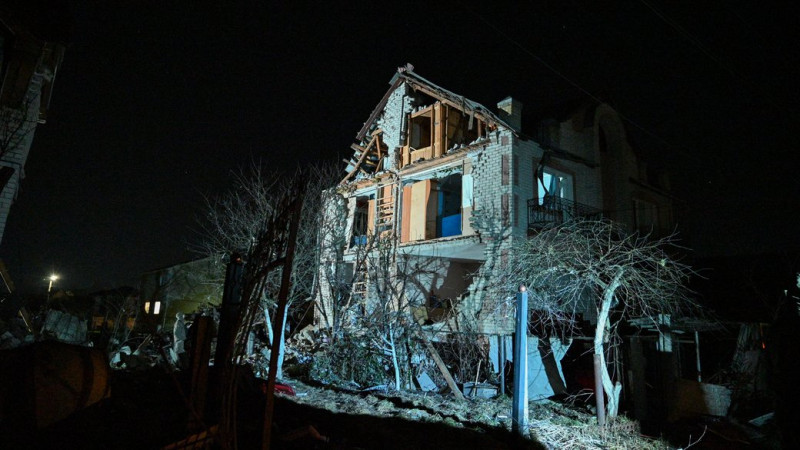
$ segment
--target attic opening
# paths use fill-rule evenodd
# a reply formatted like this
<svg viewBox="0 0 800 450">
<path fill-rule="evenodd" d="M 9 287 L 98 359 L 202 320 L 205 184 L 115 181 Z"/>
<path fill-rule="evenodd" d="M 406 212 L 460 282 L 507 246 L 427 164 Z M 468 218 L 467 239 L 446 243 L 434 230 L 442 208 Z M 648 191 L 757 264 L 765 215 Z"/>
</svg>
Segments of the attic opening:
<svg viewBox="0 0 800 450">
<path fill-rule="evenodd" d="M 432 106 L 411 115 L 409 130 L 409 145 L 414 150 L 427 148 L 431 146 L 433 141 L 432 133 L 433 127 L 433 108 Z"/>
<path fill-rule="evenodd" d="M 488 128 L 486 122 L 476 117 L 474 112 L 461 109 L 439 101 L 427 98 L 419 99 L 424 106 L 418 107 L 410 113 L 406 132 L 406 140 L 402 153 L 401 167 L 417 162 L 439 157 L 449 152 L 472 144 L 486 136 Z M 426 100 L 434 103 L 424 103 Z"/>
</svg>

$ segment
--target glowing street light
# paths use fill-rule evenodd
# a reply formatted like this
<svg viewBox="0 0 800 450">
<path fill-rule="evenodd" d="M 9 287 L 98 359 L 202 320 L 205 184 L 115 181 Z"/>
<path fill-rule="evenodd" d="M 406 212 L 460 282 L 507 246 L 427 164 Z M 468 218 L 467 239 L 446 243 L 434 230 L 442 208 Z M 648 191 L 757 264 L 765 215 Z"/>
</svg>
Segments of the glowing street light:
<svg viewBox="0 0 800 450">
<path fill-rule="evenodd" d="M 51 274 L 48 278 L 49 282 L 47 294 L 47 299 L 49 300 L 50 295 L 52 288 L 54 282 L 59 279 L 59 276 L 55 274 Z"/>
</svg>

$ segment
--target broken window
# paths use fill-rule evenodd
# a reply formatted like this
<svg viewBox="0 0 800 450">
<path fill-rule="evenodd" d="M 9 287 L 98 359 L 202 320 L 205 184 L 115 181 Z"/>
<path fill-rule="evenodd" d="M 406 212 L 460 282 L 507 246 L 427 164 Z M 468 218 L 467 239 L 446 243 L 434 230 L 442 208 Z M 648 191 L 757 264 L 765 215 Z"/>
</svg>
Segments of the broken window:
<svg viewBox="0 0 800 450">
<path fill-rule="evenodd" d="M 423 149 L 431 146 L 433 141 L 432 133 L 433 125 L 433 107 L 428 107 L 416 113 L 412 114 L 410 124 L 409 144 L 413 150 Z"/>
<path fill-rule="evenodd" d="M 368 233 L 371 228 L 369 220 L 370 212 L 370 201 L 369 197 L 364 196 L 356 198 L 356 204 L 353 216 L 352 232 L 350 246 L 365 245 L 367 242 Z"/>
<path fill-rule="evenodd" d="M 401 241 L 406 242 L 461 235 L 462 231 L 462 176 L 459 172 L 440 179 L 433 179 L 420 181 L 404 186 L 403 191 L 403 197 L 401 227 Z"/>
<path fill-rule="evenodd" d="M 591 213 L 585 208 L 578 205 L 574 200 L 574 180 L 571 174 L 546 166 L 539 165 L 535 174 L 537 181 L 537 197 L 529 202 L 529 209 L 528 213 L 529 227 L 538 227 L 572 220 L 579 216 L 584 216 Z"/>
<path fill-rule="evenodd" d="M 572 175 L 557 170 L 550 167 L 542 167 L 540 176 L 537 176 L 537 184 L 539 203 L 543 205 L 555 198 L 569 200 L 574 200 L 573 179 Z"/>
</svg>

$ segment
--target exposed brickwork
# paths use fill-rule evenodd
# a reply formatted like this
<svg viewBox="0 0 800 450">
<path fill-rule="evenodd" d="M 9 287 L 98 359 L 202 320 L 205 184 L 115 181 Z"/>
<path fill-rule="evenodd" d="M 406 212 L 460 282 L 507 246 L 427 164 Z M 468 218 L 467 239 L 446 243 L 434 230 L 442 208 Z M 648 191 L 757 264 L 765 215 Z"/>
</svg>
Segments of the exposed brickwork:
<svg viewBox="0 0 800 450">
<path fill-rule="evenodd" d="M 528 229 L 528 202 L 538 197 L 536 169 L 543 159 L 544 149 L 534 140 L 517 132 L 522 105 L 511 98 L 498 104 L 503 111 L 499 115 L 511 128 L 501 125 L 489 133 L 488 138 L 464 149 L 458 160 L 445 155 L 440 166 L 432 165 L 433 160 L 425 162 L 424 170 L 411 168 L 408 183 L 461 171 L 464 181 L 462 207 L 462 232 L 470 241 L 443 239 L 403 243 L 400 248 L 405 252 L 416 253 L 442 269 L 433 277 L 422 281 L 421 285 L 443 277 L 450 269 L 449 261 L 466 245 L 482 245 L 469 257 L 482 263 L 460 304 L 459 320 L 473 324 L 478 332 L 492 334 L 511 334 L 514 325 L 513 308 L 509 308 L 508 293 L 492 292 L 490 282 L 507 262 L 514 241 L 527 238 Z M 595 122 L 567 119 L 563 122 L 550 124 L 548 145 L 555 145 L 545 162 L 545 166 L 569 175 L 574 181 L 572 189 L 575 201 L 599 209 L 603 208 L 603 186 L 600 167 L 601 157 L 597 147 L 597 125 L 601 114 L 609 114 L 610 108 L 600 105 Z M 384 141 L 392 152 L 404 143 L 406 116 L 417 106 L 412 103 L 413 92 L 403 84 L 388 95 L 385 108 L 373 127 L 384 129 Z M 625 145 L 618 153 L 635 160 L 623 136 L 616 140 Z M 378 186 L 361 184 L 358 195 L 368 195 Z M 629 161 L 623 168 L 624 177 L 635 177 Z M 401 185 L 407 167 L 395 174 Z M 422 298 L 427 294 L 415 289 L 411 296 Z M 352 198 L 347 202 L 351 211 L 354 206 Z M 356 192 L 349 192 L 347 196 L 351 198 Z M 353 221 L 351 212 L 347 222 Z M 394 220 L 400 220 L 401 211 Z M 483 256 L 477 256 L 483 247 Z"/>
</svg>

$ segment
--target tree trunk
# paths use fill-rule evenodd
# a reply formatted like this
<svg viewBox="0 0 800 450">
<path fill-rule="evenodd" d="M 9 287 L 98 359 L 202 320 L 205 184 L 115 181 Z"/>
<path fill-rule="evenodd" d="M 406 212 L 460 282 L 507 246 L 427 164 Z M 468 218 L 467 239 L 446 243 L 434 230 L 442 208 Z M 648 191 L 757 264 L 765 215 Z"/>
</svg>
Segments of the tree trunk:
<svg viewBox="0 0 800 450">
<path fill-rule="evenodd" d="M 621 383 L 612 384 L 606 361 L 604 344 L 605 330 L 609 317 L 614 294 L 620 283 L 624 271 L 621 267 L 610 283 L 604 288 L 601 306 L 597 321 L 594 339 L 594 354 L 600 356 L 600 376 L 602 380 L 603 389 L 608 400 L 607 405 L 607 417 L 612 418 L 616 417 L 618 410 L 619 397 L 621 390 Z"/>
<path fill-rule="evenodd" d="M 267 306 L 263 308 L 265 320 L 265 325 L 267 333 L 268 340 L 268 344 L 271 349 L 274 341 L 273 336 L 274 336 L 273 331 L 272 323 L 270 317 L 269 311 Z"/>
<path fill-rule="evenodd" d="M 279 334 L 280 338 L 277 343 L 279 347 L 276 374 L 277 379 L 282 379 L 282 368 L 284 360 L 285 350 L 286 333 L 285 331 L 289 305 L 287 304 L 284 311 L 282 324 L 281 327 L 281 333 Z"/>
<path fill-rule="evenodd" d="M 390 325 L 389 330 L 389 337 L 391 352 L 393 366 L 394 370 L 395 378 L 395 388 L 398 392 L 401 390 L 400 369 L 398 362 L 397 355 L 396 346 L 394 338 L 393 328 Z"/>
</svg>

